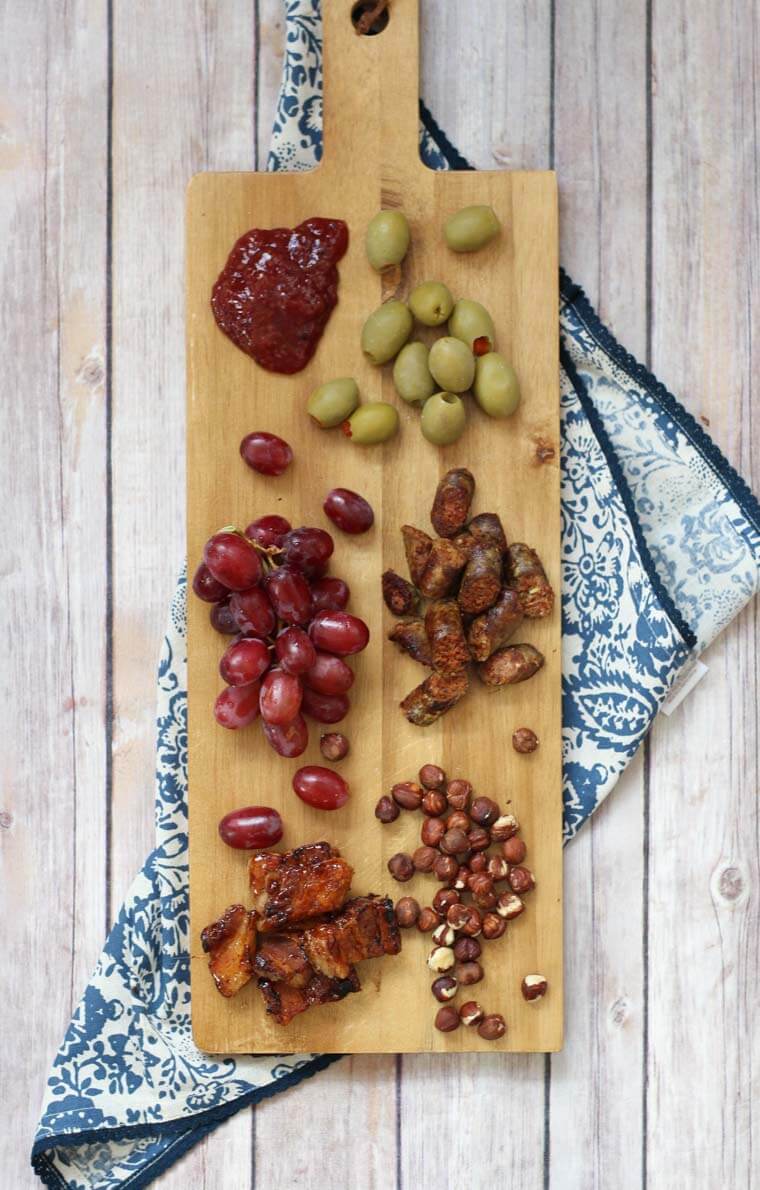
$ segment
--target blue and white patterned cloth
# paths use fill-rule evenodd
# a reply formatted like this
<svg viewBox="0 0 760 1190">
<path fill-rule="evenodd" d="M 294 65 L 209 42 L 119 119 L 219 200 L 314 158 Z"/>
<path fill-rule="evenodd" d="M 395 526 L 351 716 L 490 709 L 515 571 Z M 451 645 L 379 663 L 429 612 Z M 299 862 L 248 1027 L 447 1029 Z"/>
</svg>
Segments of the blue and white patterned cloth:
<svg viewBox="0 0 760 1190">
<path fill-rule="evenodd" d="M 568 840 L 609 792 L 639 745 L 680 670 L 717 635 L 757 591 L 760 573 L 760 507 L 744 483 L 680 404 L 611 338 L 578 288 L 561 277 L 562 561 L 565 834 Z M 190 1025 L 187 870 L 185 577 L 179 583 L 159 668 L 156 816 L 156 847 L 131 889 L 52 1068 L 32 1158 L 34 1169 L 47 1186 L 83 1190 L 145 1186 L 226 1117 L 315 1073 L 337 1058 L 327 1055 L 220 1058 L 201 1054 L 193 1044 Z M 287 52 L 269 169 L 305 169 L 321 154 L 320 20 L 314 0 L 297 0 L 287 5 Z M 468 168 L 423 108 L 420 146 L 426 163 L 435 168 Z"/>
</svg>

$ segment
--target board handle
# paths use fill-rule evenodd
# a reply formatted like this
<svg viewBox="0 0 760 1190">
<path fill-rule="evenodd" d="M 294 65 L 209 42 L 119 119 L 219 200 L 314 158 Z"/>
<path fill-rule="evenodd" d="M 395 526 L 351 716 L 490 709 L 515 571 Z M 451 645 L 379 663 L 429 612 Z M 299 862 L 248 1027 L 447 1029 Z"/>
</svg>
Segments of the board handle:
<svg viewBox="0 0 760 1190">
<path fill-rule="evenodd" d="M 351 19 L 356 0 L 323 0 L 323 169 L 343 176 L 346 185 L 361 186 L 364 163 L 373 163 L 373 174 L 380 163 L 384 189 L 388 186 L 388 205 L 392 205 L 393 189 L 413 172 L 424 168 L 419 156 L 419 0 L 389 0 L 387 27 L 375 35 L 357 35 Z"/>
</svg>

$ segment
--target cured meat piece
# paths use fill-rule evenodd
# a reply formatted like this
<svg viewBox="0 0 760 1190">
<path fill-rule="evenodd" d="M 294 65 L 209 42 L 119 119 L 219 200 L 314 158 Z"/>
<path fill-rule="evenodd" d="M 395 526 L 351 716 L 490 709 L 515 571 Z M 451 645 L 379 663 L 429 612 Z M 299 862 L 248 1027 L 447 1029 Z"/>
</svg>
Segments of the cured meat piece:
<svg viewBox="0 0 760 1190">
<path fill-rule="evenodd" d="M 469 679 L 465 670 L 457 674 L 449 676 L 433 673 L 422 683 L 409 693 L 400 705 L 406 717 L 412 724 L 425 726 L 432 723 L 449 710 L 463 697 L 469 686 Z"/>
<path fill-rule="evenodd" d="M 430 668 L 434 667 L 430 645 L 423 621 L 419 619 L 398 622 L 389 633 L 388 638 L 416 661 Z"/>
<path fill-rule="evenodd" d="M 473 518 L 468 525 L 468 532 L 478 540 L 490 544 L 496 545 L 503 554 L 507 549 L 507 541 L 500 517 L 494 513 L 482 513 Z"/>
<path fill-rule="evenodd" d="M 544 664 L 544 656 L 529 643 L 503 647 L 495 652 L 484 662 L 478 665 L 478 673 L 485 686 L 498 687 L 519 683 L 532 677 Z"/>
<path fill-rule="evenodd" d="M 219 992 L 226 997 L 232 997 L 251 980 L 253 969 L 253 957 L 256 940 L 255 914 L 237 903 L 227 908 L 220 918 L 203 929 L 201 939 L 204 952 L 209 954 L 209 969 Z"/>
<path fill-rule="evenodd" d="M 255 972 L 260 978 L 287 983 L 292 987 L 301 988 L 307 985 L 314 973 L 301 945 L 302 935 L 297 933 L 263 935 L 253 963 Z"/>
<path fill-rule="evenodd" d="M 483 662 L 497 649 L 503 646 L 516 631 L 523 619 L 523 613 L 518 594 L 511 588 L 504 588 L 497 601 L 492 607 L 472 621 L 468 630 L 467 639 L 472 657 L 475 661 Z"/>
<path fill-rule="evenodd" d="M 249 861 L 249 875 L 258 919 L 257 925 L 260 932 L 281 931 L 293 923 L 338 909 L 346 899 L 354 870 L 329 844 L 321 842 L 302 846 L 280 856 L 276 868 L 271 865 L 271 852 L 263 861 L 261 855 L 253 855 Z"/>
<path fill-rule="evenodd" d="M 453 538 L 464 528 L 475 489 L 475 480 L 471 472 L 464 468 L 456 468 L 447 472 L 439 482 L 436 492 L 430 516 L 431 522 L 436 533 L 442 538 Z"/>
<path fill-rule="evenodd" d="M 412 583 L 417 587 L 425 569 L 427 561 L 433 546 L 433 539 L 426 533 L 410 525 L 405 525 L 401 528 L 407 563 Z"/>
<path fill-rule="evenodd" d="M 463 613 L 469 615 L 477 615 L 492 606 L 498 598 L 502 585 L 502 555 L 497 546 L 487 543 L 477 543 L 472 550 L 463 575 L 458 596 L 459 605 Z"/>
<path fill-rule="evenodd" d="M 535 550 L 523 543 L 513 543 L 507 550 L 506 568 L 509 584 L 517 591 L 525 615 L 530 618 L 542 618 L 551 614 L 554 604 L 554 592 L 549 582 L 539 557 Z"/>
<path fill-rule="evenodd" d="M 382 576 L 382 591 L 385 604 L 392 613 L 397 616 L 404 616 L 411 615 L 416 611 L 419 601 L 418 593 L 412 585 L 392 570 L 386 570 Z"/>
<path fill-rule="evenodd" d="M 361 986 L 357 973 L 353 968 L 346 979 L 333 979 L 315 972 L 304 988 L 297 988 L 283 982 L 260 978 L 258 985 L 264 999 L 267 1013 L 273 1016 L 279 1025 L 287 1025 L 298 1015 L 312 1007 L 339 1001 L 351 993 L 359 991 Z"/>
<path fill-rule="evenodd" d="M 417 585 L 424 596 L 430 599 L 439 599 L 445 597 L 454 589 L 467 562 L 467 555 L 451 541 L 446 539 L 437 539 L 433 544 L 423 573 Z"/>
<path fill-rule="evenodd" d="M 433 666 L 438 672 L 447 675 L 453 674 L 463 670 L 471 659 L 464 631 L 460 609 L 455 599 L 435 601 L 429 606 L 425 619 L 425 630 L 430 644 Z"/>
<path fill-rule="evenodd" d="M 326 921 L 305 930 L 301 939 L 302 949 L 316 971 L 332 978 L 348 978 L 354 963 L 374 957 L 397 954 L 401 948 L 401 938 L 391 898 L 371 895 L 350 900 L 340 912 Z"/>
</svg>

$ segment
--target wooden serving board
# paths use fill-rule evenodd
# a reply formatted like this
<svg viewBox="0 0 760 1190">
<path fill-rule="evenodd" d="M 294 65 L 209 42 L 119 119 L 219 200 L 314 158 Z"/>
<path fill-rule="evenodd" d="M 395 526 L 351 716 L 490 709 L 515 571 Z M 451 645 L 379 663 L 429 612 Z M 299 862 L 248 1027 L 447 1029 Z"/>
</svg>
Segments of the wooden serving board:
<svg viewBox="0 0 760 1190">
<path fill-rule="evenodd" d="M 303 805 L 291 789 L 292 774 L 303 763 L 321 763 L 316 724 L 305 756 L 287 762 L 267 748 L 258 725 L 233 734 L 215 725 L 211 706 L 222 684 L 216 668 L 225 643 L 209 626 L 208 606 L 189 598 L 189 760 L 192 1016 L 195 1041 L 204 1050 L 219 1052 L 386 1052 L 494 1050 L 470 1028 L 443 1035 L 432 1027 L 436 1009 L 425 962 L 431 938 L 406 930 L 402 955 L 360 964 L 363 990 L 340 1003 L 307 1012 L 284 1029 L 267 1018 L 254 984 L 229 1001 L 215 991 L 199 941 L 200 930 L 229 904 L 247 900 L 246 855 L 227 848 L 216 834 L 220 816 L 239 805 L 268 804 L 279 809 L 287 826 L 282 847 L 327 838 L 355 867 L 354 891 L 413 895 L 428 905 L 438 885 L 430 875 L 399 886 L 385 867 L 392 853 L 417 847 L 422 816 L 404 813 L 389 827 L 375 821 L 373 806 L 395 781 L 414 778 L 422 762 L 436 762 L 517 813 L 537 881 L 526 910 L 501 940 L 485 945 L 485 981 L 461 994 L 505 1015 L 509 1029 L 499 1049 L 547 1052 L 561 1047 L 563 1011 L 561 796 L 560 612 L 518 633 L 546 654 L 546 666 L 532 681 L 493 693 L 476 683 L 460 705 L 431 728 L 413 727 L 401 714 L 397 703 L 427 673 L 385 640 L 393 620 L 381 601 L 380 574 L 389 565 L 406 574 L 399 527 L 407 521 L 430 531 L 429 512 L 438 478 L 453 465 L 467 465 L 477 477 L 474 511 L 499 511 L 509 537 L 536 546 L 558 591 L 560 574 L 557 200 L 555 176 L 548 172 L 431 172 L 418 156 L 418 0 L 394 0 L 385 32 L 373 37 L 356 37 L 350 21 L 351 0 L 333 0 L 325 6 L 324 161 L 313 172 L 201 174 L 189 185 L 187 217 L 188 425 L 188 555 L 192 569 L 214 530 L 276 511 L 298 524 L 330 526 L 320 506 L 334 485 L 361 491 L 375 509 L 376 526 L 364 536 L 349 538 L 337 532 L 333 568 L 352 588 L 351 608 L 371 625 L 371 644 L 356 660 L 351 713 L 341 728 L 351 737 L 351 755 L 339 765 L 353 792 L 347 807 L 330 814 Z M 435 449 L 419 433 L 419 414 L 395 397 L 389 366 L 377 370 L 364 361 L 359 344 L 362 321 L 391 292 L 366 262 L 363 243 L 368 220 L 382 207 L 403 207 L 412 228 L 412 247 L 404 264 L 399 296 L 424 279 L 441 279 L 458 295 L 478 299 L 493 313 L 499 348 L 515 365 L 524 395 L 519 412 L 506 422 L 490 421 L 468 400 L 468 430 L 452 448 Z M 212 286 L 238 236 L 251 227 L 293 226 L 310 216 L 339 217 L 349 224 L 351 244 L 340 266 L 339 301 L 311 365 L 293 377 L 266 373 L 216 329 L 209 302 Z M 391 400 L 401 408 L 401 433 L 385 447 L 354 447 L 339 431 L 319 431 L 304 412 L 307 396 L 321 381 L 355 375 L 364 401 Z M 492 204 L 504 227 L 498 239 L 476 255 L 454 255 L 444 244 L 441 225 L 453 211 L 473 202 Z M 253 428 L 279 433 L 293 445 L 296 462 L 277 480 L 256 476 L 240 461 L 238 443 Z M 522 1002 L 519 981 L 528 971 L 546 974 L 551 992 L 537 1005 Z M 510 746 L 513 729 L 525 725 L 536 730 L 542 745 L 533 756 L 519 756 Z"/>
</svg>

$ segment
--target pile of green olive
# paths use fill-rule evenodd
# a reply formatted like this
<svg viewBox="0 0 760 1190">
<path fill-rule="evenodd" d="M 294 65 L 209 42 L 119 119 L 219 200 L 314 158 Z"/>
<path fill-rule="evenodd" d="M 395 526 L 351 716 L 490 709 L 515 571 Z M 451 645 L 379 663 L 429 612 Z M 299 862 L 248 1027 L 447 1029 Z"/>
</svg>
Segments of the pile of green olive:
<svg viewBox="0 0 760 1190">
<path fill-rule="evenodd" d="M 361 345 L 365 358 L 376 367 L 393 361 L 393 382 L 400 398 L 421 410 L 421 430 L 426 439 L 436 445 L 448 445 L 458 440 L 466 426 L 466 410 L 462 395 L 471 391 L 477 404 L 492 418 L 505 418 L 514 413 L 520 402 L 520 387 L 512 365 L 495 350 L 496 336 L 492 317 L 479 302 L 465 298 L 455 300 L 447 286 L 439 281 L 426 281 L 413 288 L 406 302 L 394 298 L 385 302 L 366 318 L 361 334 Z M 356 444 L 371 445 L 389 440 L 400 428 L 397 407 L 384 401 L 360 405 L 358 385 L 352 378 L 340 378 L 323 384 L 311 394 L 306 409 L 322 429 L 341 425 L 346 435 Z M 370 265 L 379 273 L 401 266 L 411 242 L 410 227 L 402 211 L 380 211 L 367 226 L 366 251 Z M 497 216 L 489 206 L 471 206 L 454 213 L 446 222 L 443 233 L 448 247 L 457 252 L 474 252 L 491 241 L 501 229 Z M 445 328 L 448 332 L 430 346 L 411 338 L 415 322 L 430 328 Z"/>
</svg>

